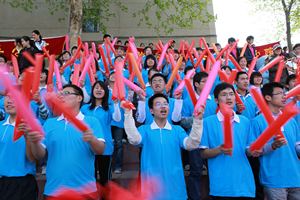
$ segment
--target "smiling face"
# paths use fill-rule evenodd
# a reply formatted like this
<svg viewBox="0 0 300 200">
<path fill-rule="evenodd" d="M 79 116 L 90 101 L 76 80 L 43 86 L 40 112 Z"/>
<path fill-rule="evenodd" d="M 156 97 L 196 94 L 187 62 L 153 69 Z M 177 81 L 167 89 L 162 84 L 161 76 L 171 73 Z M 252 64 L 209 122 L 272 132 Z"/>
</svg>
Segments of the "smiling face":
<svg viewBox="0 0 300 200">
<path fill-rule="evenodd" d="M 105 93 L 104 89 L 103 89 L 99 83 L 97 84 L 96 84 L 93 91 L 93 95 L 94 95 L 96 99 L 102 99 L 104 97 Z"/>
<path fill-rule="evenodd" d="M 77 93 L 74 89 L 75 88 L 70 87 L 66 87 L 59 93 L 59 97 L 68 107 L 73 108 L 78 108 L 79 110 L 82 100 L 82 99 L 81 95 Z"/>
<path fill-rule="evenodd" d="M 169 105 L 166 99 L 162 97 L 158 97 L 154 99 L 153 103 L 153 107 L 154 108 L 150 109 L 151 114 L 153 114 L 154 118 L 161 120 L 166 119 L 167 119 L 169 111 Z"/>
<path fill-rule="evenodd" d="M 16 110 L 13 100 L 10 98 L 9 93 L 6 97 L 5 95 L 4 102 L 4 106 L 5 112 L 9 114 L 10 115 L 14 115 L 16 114 Z"/>
<path fill-rule="evenodd" d="M 239 64 L 242 69 L 245 69 L 247 66 L 247 62 L 246 58 L 242 58 L 241 60 L 240 58 Z"/>
</svg>

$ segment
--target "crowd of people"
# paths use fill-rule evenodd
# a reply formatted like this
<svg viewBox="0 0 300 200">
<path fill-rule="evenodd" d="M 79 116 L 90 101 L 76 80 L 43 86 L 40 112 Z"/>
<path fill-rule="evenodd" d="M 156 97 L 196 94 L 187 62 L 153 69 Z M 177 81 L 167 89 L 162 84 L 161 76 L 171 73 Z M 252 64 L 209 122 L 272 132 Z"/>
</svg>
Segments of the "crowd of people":
<svg viewBox="0 0 300 200">
<path fill-rule="evenodd" d="M 228 55 L 220 55 L 223 49 L 220 44 L 206 44 L 211 48 L 197 47 L 190 51 L 175 48 L 176 44 L 174 40 L 170 41 L 163 62 L 159 63 L 163 50 L 154 50 L 154 43 L 147 46 L 143 43 L 139 46 L 145 50 L 139 54 L 140 73 L 146 88 L 135 93 L 130 87 L 125 86 L 125 100 L 114 97 L 118 77 L 114 67 L 114 63 L 124 63 L 122 76 L 142 88 L 142 84 L 128 57 L 128 52 L 133 51 L 128 42 L 117 41 L 114 48 L 110 45 L 112 38 L 106 33 L 100 46 L 104 51 L 104 57 L 96 50 L 93 60 L 96 69 L 92 76 L 88 75 L 75 84 L 76 71 L 93 51 L 91 44 L 87 53 L 84 48 L 75 61 L 60 72 L 59 79 L 55 73 L 49 74 L 49 63 L 45 57 L 40 77 L 39 90 L 32 94 L 28 105 L 43 128 L 44 134 L 35 130 L 23 119 L 18 119 L 18 113 L 12 93 L 0 82 L 0 199 L 18 200 L 23 199 L 33 200 L 37 198 L 36 168 L 42 165 L 45 170 L 46 180 L 44 192 L 45 199 L 55 197 L 63 186 L 84 192 L 86 199 L 99 199 L 96 182 L 104 186 L 112 179 L 112 172 L 118 174 L 122 173 L 124 139 L 140 149 L 141 190 L 147 190 L 142 182 L 154 178 L 159 184 L 159 190 L 153 195 L 153 199 L 201 200 L 202 171 L 207 168 L 209 180 L 209 196 L 214 200 L 241 199 L 296 200 L 300 199 L 300 94 L 287 99 L 285 93 L 299 86 L 300 58 L 300 43 L 294 45 L 292 52 L 284 52 L 280 44 L 273 45 L 273 54 L 257 58 L 253 36 L 246 37 L 247 48 L 238 48 L 235 38 L 228 38 Z M 47 45 L 38 30 L 33 30 L 31 38 L 26 36 L 16 39 L 16 46 L 19 76 L 15 77 L 14 68 L 4 55 L 0 55 L 0 68 L 7 68 L 7 72 L 1 72 L 16 85 L 24 86 L 26 71 L 33 65 L 23 53 L 27 52 L 33 57 L 38 54 L 44 54 L 43 48 Z M 299 113 L 281 127 L 282 137 L 274 136 L 259 150 L 250 150 L 249 146 L 267 129 L 269 122 L 262 113 L 250 92 L 250 88 L 256 88 L 264 99 L 275 121 L 281 114 L 287 103 L 293 102 Z M 220 69 L 228 78 L 233 74 L 232 82 L 224 81 L 219 74 L 215 80 L 204 105 L 195 108 L 190 92 L 187 88 L 177 89 L 182 81 L 188 81 L 192 86 L 192 91 L 198 100 L 207 84 L 213 62 L 208 55 L 209 50 L 214 58 L 221 61 Z M 51 86 L 62 102 L 75 112 L 77 120 L 84 122 L 89 130 L 79 131 L 64 114 L 56 115 L 45 99 L 45 95 L 49 92 L 49 79 L 53 80 Z M 232 149 L 224 146 L 223 124 L 225 120 L 224 114 L 219 108 L 224 104 L 230 109 L 232 129 Z M 56 58 L 56 62 L 61 68 L 79 51 L 78 46 L 73 46 L 69 51 L 65 50 Z M 279 66 L 280 62 L 260 74 L 260 69 L 282 55 L 283 69 Z M 17 141 L 13 140 L 16 129 L 25 133 Z M 196 66 L 199 56 L 206 51 L 206 56 Z M 124 105 L 131 101 L 136 111 Z M 189 168 L 190 173 L 185 181 L 184 170 Z M 172 65 L 171 58 L 173 57 L 178 70 Z M 279 80 L 275 77 L 280 69 L 281 76 Z M 254 69 L 249 69 L 255 59 Z M 60 79 L 63 87 L 58 88 Z M 89 190 L 83 190 L 89 184 Z"/>
</svg>

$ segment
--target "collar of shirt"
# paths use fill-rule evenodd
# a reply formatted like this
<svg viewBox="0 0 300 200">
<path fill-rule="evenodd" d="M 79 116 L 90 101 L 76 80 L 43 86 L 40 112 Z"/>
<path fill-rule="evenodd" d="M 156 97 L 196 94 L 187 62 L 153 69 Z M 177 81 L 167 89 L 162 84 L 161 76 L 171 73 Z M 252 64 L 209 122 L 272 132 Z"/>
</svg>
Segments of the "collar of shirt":
<svg viewBox="0 0 300 200">
<path fill-rule="evenodd" d="M 224 117 L 220 111 L 218 111 L 217 116 L 217 117 L 220 122 L 224 120 Z M 234 121 L 238 123 L 240 123 L 240 119 L 238 115 L 233 111 L 234 115 L 233 120 Z"/>
<path fill-rule="evenodd" d="M 195 91 L 196 99 L 199 99 L 200 95 L 198 95 Z M 211 100 L 212 98 L 210 94 L 209 94 L 207 98 L 207 99 Z"/>
<path fill-rule="evenodd" d="M 83 121 L 84 117 L 84 116 L 81 112 L 81 110 L 76 116 L 77 119 Z M 62 114 L 61 116 L 57 118 L 57 121 L 60 121 L 65 119 L 64 115 Z"/>
<path fill-rule="evenodd" d="M 14 127 L 15 126 L 15 122 L 11 123 L 9 122 L 10 118 L 10 115 L 2 125 L 5 126 L 6 125 L 10 125 Z"/>
<path fill-rule="evenodd" d="M 147 87 L 151 87 L 150 83 L 148 81 L 145 86 Z"/>
<path fill-rule="evenodd" d="M 158 126 L 154 120 L 153 120 L 152 124 L 150 126 L 152 130 L 155 129 L 160 129 L 160 127 L 158 127 Z M 167 121 L 166 125 L 161 129 L 172 130 L 172 127 L 168 121 Z"/>
</svg>

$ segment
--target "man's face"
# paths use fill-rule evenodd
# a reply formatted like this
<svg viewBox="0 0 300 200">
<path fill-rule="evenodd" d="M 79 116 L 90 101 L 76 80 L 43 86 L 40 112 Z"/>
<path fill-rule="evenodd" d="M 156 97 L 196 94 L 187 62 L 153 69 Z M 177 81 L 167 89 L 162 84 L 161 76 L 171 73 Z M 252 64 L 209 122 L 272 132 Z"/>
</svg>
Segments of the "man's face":
<svg viewBox="0 0 300 200">
<path fill-rule="evenodd" d="M 155 118 L 162 119 L 166 119 L 168 117 L 169 109 L 169 105 L 166 99 L 162 97 L 157 97 L 159 98 L 155 98 L 153 102 L 153 109 L 150 109 L 151 114 L 153 114 Z"/>
<path fill-rule="evenodd" d="M 222 104 L 226 104 L 232 109 L 233 109 L 235 105 L 235 95 L 234 91 L 230 88 L 227 88 L 225 89 L 220 92 L 216 101 L 216 103 L 220 105 L 220 104 L 224 103 Z"/>
<path fill-rule="evenodd" d="M 274 50 L 274 54 L 276 55 L 280 55 L 282 51 L 282 49 L 280 48 L 276 48 L 278 49 Z"/>
<path fill-rule="evenodd" d="M 265 96 L 269 99 L 267 99 L 270 104 L 274 106 L 279 107 L 281 108 L 285 106 L 286 100 L 284 92 L 285 91 L 281 88 L 278 87 L 274 88 L 274 89 L 272 93 L 272 94 L 271 98 L 270 96 Z"/>
<path fill-rule="evenodd" d="M 65 88 L 59 93 L 60 97 L 60 100 L 61 98 L 63 102 L 67 104 L 70 108 L 75 108 L 80 106 L 82 99 L 82 97 L 71 87 L 67 87 Z"/>
<path fill-rule="evenodd" d="M 163 91 L 165 87 L 165 82 L 163 78 L 158 76 L 158 77 L 153 78 L 151 84 L 151 86 L 154 92 L 157 93 L 163 93 Z"/>
<path fill-rule="evenodd" d="M 9 95 L 9 93 L 6 97 L 5 95 L 4 102 L 4 106 L 5 112 L 9 114 L 10 115 L 15 115 L 16 113 L 16 109 L 13 101 Z"/>
<path fill-rule="evenodd" d="M 197 90 L 201 92 L 203 89 L 207 81 L 207 78 L 209 77 L 204 77 L 204 79 L 203 77 L 199 83 L 196 82 L 195 85 L 197 89 Z"/>
<path fill-rule="evenodd" d="M 291 79 L 288 84 L 288 86 L 289 90 L 293 89 L 296 85 L 296 79 Z"/>
<path fill-rule="evenodd" d="M 294 53 L 298 56 L 300 56 L 300 46 L 298 46 L 298 47 L 294 49 Z"/>
<path fill-rule="evenodd" d="M 238 88 L 244 91 L 248 89 L 249 84 L 248 75 L 246 74 L 243 74 L 239 75 L 237 82 L 236 83 L 236 84 Z"/>
<path fill-rule="evenodd" d="M 40 82 L 45 82 L 47 77 L 47 74 L 44 72 L 42 72 L 40 76 Z"/>
</svg>

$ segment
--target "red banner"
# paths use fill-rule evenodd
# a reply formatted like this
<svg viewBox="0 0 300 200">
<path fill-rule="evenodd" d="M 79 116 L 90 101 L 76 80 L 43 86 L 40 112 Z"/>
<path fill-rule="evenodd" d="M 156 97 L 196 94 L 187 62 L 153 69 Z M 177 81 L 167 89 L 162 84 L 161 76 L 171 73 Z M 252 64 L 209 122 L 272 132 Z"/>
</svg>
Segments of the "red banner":
<svg viewBox="0 0 300 200">
<path fill-rule="evenodd" d="M 276 42 L 260 46 L 256 46 L 255 48 L 256 50 L 256 54 L 260 57 L 265 55 L 269 55 L 273 53 L 272 47 L 276 44 L 280 44 L 279 40 L 278 42 Z"/>
<path fill-rule="evenodd" d="M 50 52 L 48 53 L 53 54 L 57 55 L 61 54 L 63 49 L 65 40 L 65 36 L 59 36 L 57 37 L 53 37 L 43 38 L 43 40 L 45 40 L 47 45 L 46 48 Z M 13 54 L 17 56 L 17 52 L 15 48 L 14 40 L 3 40 L 1 41 L 0 42 L 0 54 L 4 54 L 7 59 L 10 60 L 11 58 L 11 54 Z"/>
</svg>

